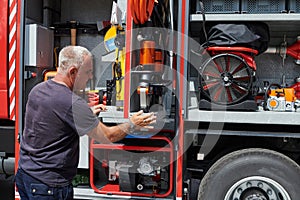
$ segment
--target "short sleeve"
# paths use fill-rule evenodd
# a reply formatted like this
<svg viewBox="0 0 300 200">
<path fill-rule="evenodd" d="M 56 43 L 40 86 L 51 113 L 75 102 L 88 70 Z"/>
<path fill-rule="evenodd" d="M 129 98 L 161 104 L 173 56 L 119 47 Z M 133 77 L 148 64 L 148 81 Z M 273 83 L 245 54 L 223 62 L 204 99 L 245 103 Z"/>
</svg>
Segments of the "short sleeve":
<svg viewBox="0 0 300 200">
<path fill-rule="evenodd" d="M 98 127 L 97 126 L 99 122 L 98 118 L 94 115 L 92 111 L 89 107 L 86 101 L 80 98 L 75 99 L 77 100 L 73 100 L 73 104 L 72 105 L 71 110 L 68 114 L 67 118 L 72 119 L 74 120 L 72 120 L 74 124 L 72 125 L 75 129 L 80 137 L 88 133 L 96 127 Z"/>
</svg>

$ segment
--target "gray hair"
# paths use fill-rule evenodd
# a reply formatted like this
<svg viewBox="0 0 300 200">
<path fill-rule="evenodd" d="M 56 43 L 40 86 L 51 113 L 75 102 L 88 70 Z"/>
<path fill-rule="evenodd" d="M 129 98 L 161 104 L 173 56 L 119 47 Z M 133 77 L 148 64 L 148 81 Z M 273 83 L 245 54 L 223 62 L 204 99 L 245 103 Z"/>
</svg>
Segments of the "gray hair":
<svg viewBox="0 0 300 200">
<path fill-rule="evenodd" d="M 84 47 L 80 46 L 66 46 L 60 51 L 59 56 L 59 62 L 58 69 L 57 69 L 59 73 L 65 74 L 69 68 L 73 66 L 77 68 L 78 69 L 83 65 L 84 59 L 87 56 L 91 56 L 92 58 L 92 55 L 90 51 Z"/>
</svg>

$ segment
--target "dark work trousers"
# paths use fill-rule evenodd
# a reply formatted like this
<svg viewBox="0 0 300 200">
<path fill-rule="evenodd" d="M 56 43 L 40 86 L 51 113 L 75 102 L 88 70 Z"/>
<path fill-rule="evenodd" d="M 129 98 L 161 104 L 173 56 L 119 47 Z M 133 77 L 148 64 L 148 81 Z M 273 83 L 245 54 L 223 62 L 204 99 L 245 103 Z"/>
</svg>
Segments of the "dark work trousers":
<svg viewBox="0 0 300 200">
<path fill-rule="evenodd" d="M 21 198 L 21 200 L 73 200 L 73 188 L 71 184 L 67 186 L 63 187 L 50 187 L 47 185 L 37 180 L 30 176 L 21 169 L 18 169 L 15 179 L 16 185 L 17 188 Z"/>
</svg>

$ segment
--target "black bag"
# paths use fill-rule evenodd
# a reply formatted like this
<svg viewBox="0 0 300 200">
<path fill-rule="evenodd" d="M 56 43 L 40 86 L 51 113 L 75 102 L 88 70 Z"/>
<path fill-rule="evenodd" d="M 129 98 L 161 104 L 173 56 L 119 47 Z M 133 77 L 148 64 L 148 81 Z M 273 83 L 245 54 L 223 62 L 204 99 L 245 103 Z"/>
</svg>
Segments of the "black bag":
<svg viewBox="0 0 300 200">
<path fill-rule="evenodd" d="M 269 35 L 269 29 L 267 24 L 258 22 L 249 22 L 245 23 L 240 23 L 222 24 L 218 24 L 211 27 L 208 33 L 208 42 L 206 46 L 239 46 L 252 48 L 258 50 L 259 54 L 263 52 L 268 48 L 269 40 L 270 36 Z"/>
</svg>

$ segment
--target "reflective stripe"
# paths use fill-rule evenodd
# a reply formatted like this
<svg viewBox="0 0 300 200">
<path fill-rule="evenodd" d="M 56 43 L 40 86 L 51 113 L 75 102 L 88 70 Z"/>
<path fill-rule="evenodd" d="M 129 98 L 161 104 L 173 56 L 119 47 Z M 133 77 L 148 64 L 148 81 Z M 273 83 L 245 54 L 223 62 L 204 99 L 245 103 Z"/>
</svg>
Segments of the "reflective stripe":
<svg viewBox="0 0 300 200">
<path fill-rule="evenodd" d="M 16 102 L 15 104 L 16 99 L 15 96 L 16 90 L 15 85 L 16 87 L 16 77 L 15 79 L 16 73 L 15 74 L 16 68 L 16 45 L 17 41 L 16 39 L 16 35 L 17 27 L 16 29 L 17 19 L 17 1 L 15 0 L 10 0 L 9 3 L 9 99 L 10 107 L 9 112 L 10 118 L 11 120 L 15 120 L 15 110 Z"/>
</svg>

